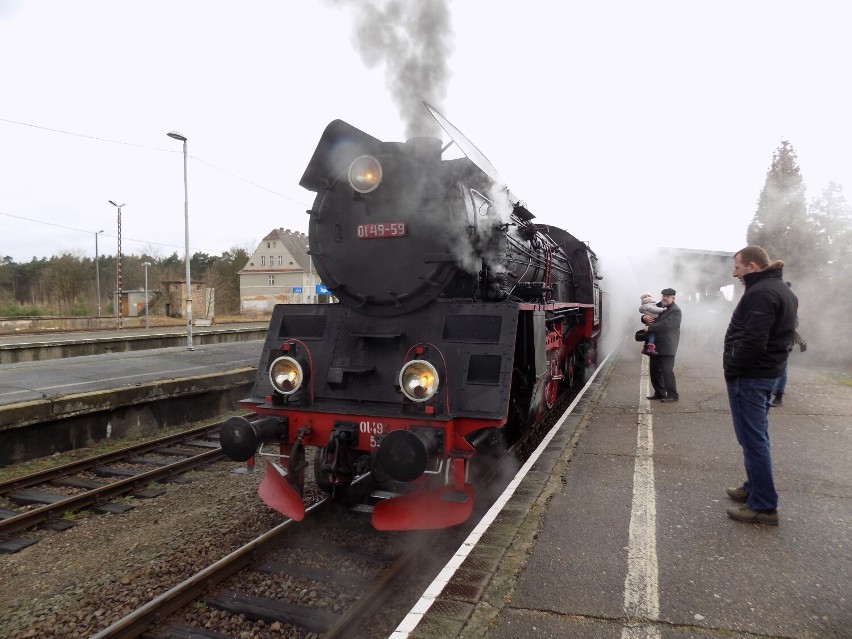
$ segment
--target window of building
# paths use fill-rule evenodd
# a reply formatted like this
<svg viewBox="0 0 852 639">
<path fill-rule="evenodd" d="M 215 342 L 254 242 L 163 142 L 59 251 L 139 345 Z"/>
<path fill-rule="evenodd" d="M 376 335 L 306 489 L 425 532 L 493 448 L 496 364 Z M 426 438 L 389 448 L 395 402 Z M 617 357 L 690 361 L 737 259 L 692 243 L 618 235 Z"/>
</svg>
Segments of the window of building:
<svg viewBox="0 0 852 639">
<path fill-rule="evenodd" d="M 283 255 L 278 255 L 278 266 L 283 266 Z"/>
<path fill-rule="evenodd" d="M 268 278 L 268 285 L 270 285 L 271 286 L 275 284 L 275 276 L 273 275 L 269 275 Z"/>
<path fill-rule="evenodd" d="M 267 242 L 267 248 L 271 248 L 271 242 Z"/>
<path fill-rule="evenodd" d="M 265 266 L 266 264 L 265 260 L 266 260 L 265 256 L 263 255 L 260 256 L 261 262 L 261 266 Z"/>
</svg>

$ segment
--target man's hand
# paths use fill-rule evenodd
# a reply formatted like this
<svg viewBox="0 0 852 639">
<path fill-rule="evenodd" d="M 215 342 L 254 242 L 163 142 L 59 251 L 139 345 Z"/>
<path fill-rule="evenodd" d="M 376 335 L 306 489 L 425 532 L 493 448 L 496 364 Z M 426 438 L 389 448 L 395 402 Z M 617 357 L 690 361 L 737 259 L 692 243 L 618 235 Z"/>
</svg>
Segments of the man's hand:
<svg viewBox="0 0 852 639">
<path fill-rule="evenodd" d="M 651 315 L 643 315 L 642 320 L 647 324 L 652 323 L 655 321 L 655 317 Z"/>
<path fill-rule="evenodd" d="M 803 340 L 802 340 L 799 345 L 800 347 L 800 352 L 805 352 L 807 348 L 807 342 Z"/>
</svg>

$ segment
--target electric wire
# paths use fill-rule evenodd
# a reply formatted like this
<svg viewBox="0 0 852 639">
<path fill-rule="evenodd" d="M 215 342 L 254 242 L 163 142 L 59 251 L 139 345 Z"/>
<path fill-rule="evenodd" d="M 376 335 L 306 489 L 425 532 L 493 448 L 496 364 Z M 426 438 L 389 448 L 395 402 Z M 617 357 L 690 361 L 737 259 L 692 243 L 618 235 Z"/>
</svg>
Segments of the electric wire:
<svg viewBox="0 0 852 639">
<path fill-rule="evenodd" d="M 0 122 L 17 125 L 80 138 L 156 151 L 172 153 L 180 153 L 180 150 L 132 143 L 98 136 L 88 135 L 0 117 Z M 187 154 L 189 158 L 257 188 L 301 206 L 307 209 L 310 205 L 256 183 L 195 156 Z M 94 233 L 90 231 L 0 211 L 0 215 L 78 232 L 87 233 Z M 146 240 L 139 240 L 132 238 L 124 238 L 128 241 L 135 242 L 145 245 L 161 246 L 171 248 L 181 249 L 185 247 Z M 117 236 L 104 233 L 104 237 L 115 237 Z"/>
<path fill-rule="evenodd" d="M 4 118 L 0 118 L 0 122 L 3 122 L 71 136 L 103 142 L 163 152 L 174 153 L 182 153 L 177 149 L 167 148 L 133 143 L 96 136 L 82 134 Z M 257 188 L 307 208 L 307 204 L 256 183 L 204 160 L 196 156 L 188 155 L 189 158 Z"/>
</svg>

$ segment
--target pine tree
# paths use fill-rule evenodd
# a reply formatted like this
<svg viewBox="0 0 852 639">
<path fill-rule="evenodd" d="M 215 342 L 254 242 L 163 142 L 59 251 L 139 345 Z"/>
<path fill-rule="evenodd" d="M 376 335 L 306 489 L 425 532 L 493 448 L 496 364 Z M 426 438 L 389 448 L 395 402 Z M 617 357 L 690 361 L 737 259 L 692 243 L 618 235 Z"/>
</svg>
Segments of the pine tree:
<svg viewBox="0 0 852 639">
<path fill-rule="evenodd" d="M 759 198 L 757 210 L 748 228 L 747 241 L 748 245 L 758 245 L 766 249 L 772 259 L 782 259 L 785 263 L 785 277 L 790 270 L 795 276 L 803 276 L 814 270 L 815 266 L 812 253 L 815 237 L 814 227 L 809 223 L 806 207 L 806 187 L 800 172 L 795 151 L 789 140 L 783 140 L 780 147 L 774 153 L 771 166 L 767 172 L 765 183 Z"/>
<path fill-rule="evenodd" d="M 825 362 L 852 362 L 852 332 L 846 329 L 852 316 L 852 207 L 847 203 L 841 187 L 830 182 L 820 195 L 809 203 L 809 221 L 817 231 L 817 238 L 813 248 L 813 255 L 819 260 L 813 280 L 803 282 L 805 289 L 799 295 L 800 304 L 799 315 L 802 322 L 802 334 L 809 333 L 814 334 L 815 353 Z M 821 339 L 817 330 L 823 327 L 828 328 Z"/>
<path fill-rule="evenodd" d="M 834 284 L 846 284 L 852 275 L 852 207 L 847 203 L 841 186 L 833 182 L 829 182 L 820 195 L 809 202 L 808 213 L 809 223 L 816 229 L 817 242 L 814 248 L 822 262 L 817 265 L 819 274 L 823 282 L 830 288 L 834 288 Z"/>
</svg>

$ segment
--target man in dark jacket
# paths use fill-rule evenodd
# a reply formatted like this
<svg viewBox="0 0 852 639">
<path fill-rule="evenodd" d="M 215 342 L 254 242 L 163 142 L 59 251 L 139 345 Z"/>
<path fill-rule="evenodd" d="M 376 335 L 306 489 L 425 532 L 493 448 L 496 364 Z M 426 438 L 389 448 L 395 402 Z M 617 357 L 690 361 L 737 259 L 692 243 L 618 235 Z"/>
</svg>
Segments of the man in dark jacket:
<svg viewBox="0 0 852 639">
<path fill-rule="evenodd" d="M 655 317 L 648 315 L 643 316 L 642 320 L 646 325 L 645 331 L 653 334 L 656 354 L 650 355 L 649 367 L 651 383 L 655 393 L 647 398 L 653 400 L 659 399 L 665 402 L 675 402 L 679 400 L 675 375 L 673 369 L 679 341 L 682 312 L 675 302 L 676 291 L 670 287 L 661 291 L 662 298 L 659 304 L 667 310 Z"/>
<path fill-rule="evenodd" d="M 783 262 L 779 260 L 771 263 L 765 250 L 757 246 L 748 246 L 735 254 L 733 275 L 744 283 L 745 291 L 733 313 L 724 341 L 723 367 L 735 433 L 743 451 L 746 480 L 741 487 L 727 489 L 730 499 L 746 503 L 741 507 L 728 508 L 728 515 L 737 521 L 778 525 L 777 498 L 773 480 L 768 431 L 768 416 L 772 389 L 778 377 L 783 373 L 792 344 L 796 323 L 798 300 L 783 280 Z"/>
</svg>

